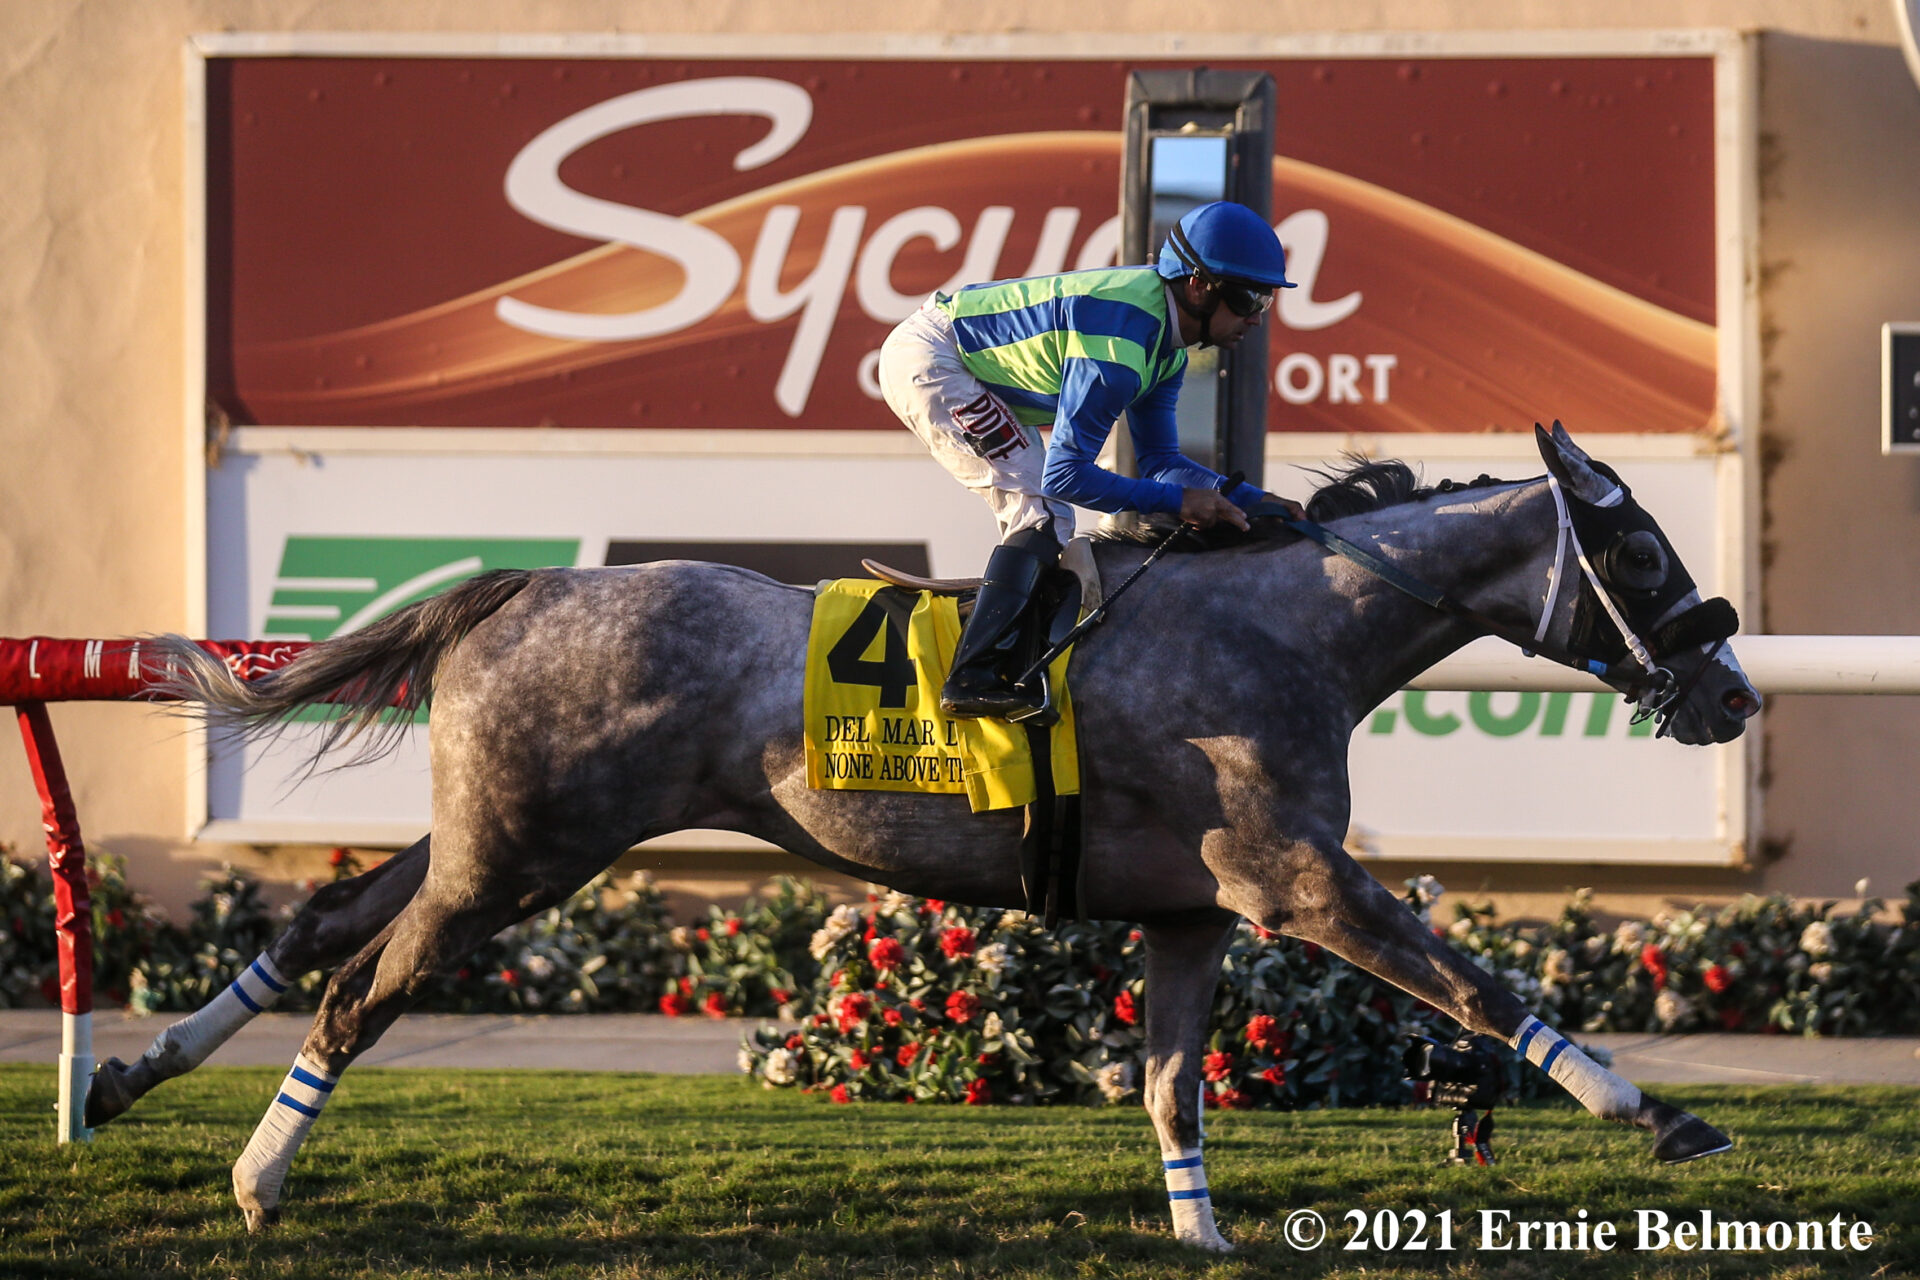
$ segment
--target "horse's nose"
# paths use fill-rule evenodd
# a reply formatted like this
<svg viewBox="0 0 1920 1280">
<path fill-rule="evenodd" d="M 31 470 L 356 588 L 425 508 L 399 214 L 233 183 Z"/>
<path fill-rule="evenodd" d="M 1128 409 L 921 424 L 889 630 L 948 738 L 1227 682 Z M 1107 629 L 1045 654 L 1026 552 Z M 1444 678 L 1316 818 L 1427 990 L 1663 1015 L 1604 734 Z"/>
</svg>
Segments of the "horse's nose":
<svg viewBox="0 0 1920 1280">
<path fill-rule="evenodd" d="M 1761 700 L 1757 692 L 1749 688 L 1739 688 L 1727 692 L 1721 699 L 1722 706 L 1730 714 L 1744 720 L 1750 718 L 1761 709 Z"/>
</svg>

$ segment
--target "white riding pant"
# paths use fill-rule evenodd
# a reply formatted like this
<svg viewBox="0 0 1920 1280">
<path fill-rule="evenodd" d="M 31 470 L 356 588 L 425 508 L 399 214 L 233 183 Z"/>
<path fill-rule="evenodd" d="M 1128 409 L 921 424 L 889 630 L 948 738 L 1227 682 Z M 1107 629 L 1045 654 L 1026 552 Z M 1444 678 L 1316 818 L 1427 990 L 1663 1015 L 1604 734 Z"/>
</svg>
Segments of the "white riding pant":
<svg viewBox="0 0 1920 1280">
<path fill-rule="evenodd" d="M 1070 503 L 1042 496 L 1042 475 L 1046 451 L 1038 428 L 1020 423 L 1004 402 L 990 392 L 963 364 L 950 317 L 930 300 L 890 332 L 881 349 L 877 377 L 887 404 L 952 476 L 985 499 L 999 524 L 1001 539 L 1051 520 L 1054 534 L 1063 544 L 1075 531 L 1075 513 Z"/>
</svg>

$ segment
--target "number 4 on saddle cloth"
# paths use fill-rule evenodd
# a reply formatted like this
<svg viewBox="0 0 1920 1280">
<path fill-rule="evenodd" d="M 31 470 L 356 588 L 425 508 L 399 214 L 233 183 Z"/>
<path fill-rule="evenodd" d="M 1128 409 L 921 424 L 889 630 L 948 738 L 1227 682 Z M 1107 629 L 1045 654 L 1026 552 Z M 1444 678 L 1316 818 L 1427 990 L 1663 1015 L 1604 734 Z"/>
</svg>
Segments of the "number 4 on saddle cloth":
<svg viewBox="0 0 1920 1280">
<path fill-rule="evenodd" d="M 1021 864 L 1029 911 L 1050 917 L 1077 914 L 1079 778 L 1072 701 L 1065 682 L 1070 650 L 1048 667 L 1060 719 L 1049 728 L 946 716 L 938 698 L 961 634 L 962 583 L 939 584 L 940 590 L 913 589 L 874 579 L 842 579 L 819 583 L 810 628 L 804 694 L 804 746 L 810 788 L 965 794 L 974 813 L 1027 805 L 1027 832 Z M 1063 564 L 1085 563 L 1080 575 L 1062 571 L 1067 590 L 1054 596 L 1058 617 L 1038 633 L 1064 633 L 1098 597 L 1089 554 L 1063 554 Z M 915 581 L 888 571 L 896 581 Z"/>
</svg>

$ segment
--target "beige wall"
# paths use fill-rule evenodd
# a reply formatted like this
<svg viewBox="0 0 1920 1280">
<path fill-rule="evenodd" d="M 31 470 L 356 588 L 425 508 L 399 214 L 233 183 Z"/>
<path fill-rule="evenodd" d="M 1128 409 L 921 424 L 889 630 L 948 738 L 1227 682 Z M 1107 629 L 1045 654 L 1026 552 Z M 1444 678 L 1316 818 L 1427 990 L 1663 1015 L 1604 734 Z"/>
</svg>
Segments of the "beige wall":
<svg viewBox="0 0 1920 1280">
<path fill-rule="evenodd" d="M 1086 30 L 1085 14 L 1103 14 L 1111 34 L 1708 27 L 1777 30 L 1762 46 L 1769 399 L 1765 429 L 1782 459 L 1769 476 L 1768 626 L 1771 630 L 1920 632 L 1920 603 L 1906 549 L 1920 543 L 1920 463 L 1877 457 L 1877 324 L 1920 317 L 1920 239 L 1910 233 L 1920 193 L 1920 97 L 1900 62 L 1889 0 L 1663 0 L 1359 3 L 1312 0 L 1226 6 L 1139 1 L 1084 10 L 1048 3 L 600 3 L 583 0 L 319 3 L 158 0 L 0 0 L 0 453 L 0 635 L 112 636 L 187 626 L 183 476 L 200 463 L 182 433 L 182 42 L 189 33 L 230 30 L 707 33 L 800 32 L 1021 33 Z M 1676 898 L 1770 886 L 1805 894 L 1841 893 L 1862 873 L 1889 891 L 1913 874 L 1915 704 L 1907 700 L 1784 698 L 1768 716 L 1767 832 L 1785 855 L 1744 875 L 1459 866 L 1446 877 L 1459 888 L 1511 889 L 1516 910 L 1553 900 L 1573 882 Z M 175 909 L 191 897 L 197 872 L 226 858 L 287 881 L 318 873 L 323 853 L 192 846 L 183 840 L 188 779 L 178 725 L 137 706 L 65 705 L 53 709 L 90 846 L 129 857 L 138 881 Z M 18 749 L 0 745 L 0 839 L 29 854 L 40 849 L 37 805 Z M 696 884 L 707 891 L 776 865 L 747 857 Z M 1420 868 L 1381 867 L 1388 881 Z"/>
</svg>

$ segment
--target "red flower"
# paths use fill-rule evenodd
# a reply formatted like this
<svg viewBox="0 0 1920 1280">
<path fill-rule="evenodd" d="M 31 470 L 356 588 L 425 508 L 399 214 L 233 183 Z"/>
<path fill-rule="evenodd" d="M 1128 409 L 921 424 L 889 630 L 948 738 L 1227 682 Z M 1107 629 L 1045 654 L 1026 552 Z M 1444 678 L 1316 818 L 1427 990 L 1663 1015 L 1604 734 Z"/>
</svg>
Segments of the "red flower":
<svg viewBox="0 0 1920 1280">
<path fill-rule="evenodd" d="M 872 1008 L 871 998 L 863 994 L 855 993 L 841 997 L 836 1018 L 837 1026 L 842 1033 L 849 1033 L 867 1018 Z"/>
<path fill-rule="evenodd" d="M 942 931 L 939 941 L 940 949 L 950 960 L 973 955 L 976 948 L 976 937 L 972 929 L 962 926 L 953 926 Z"/>
<path fill-rule="evenodd" d="M 990 1068 L 999 1065 L 1001 1060 L 1001 1054 L 994 1052 L 983 1052 L 977 1056 L 977 1065 Z"/>
<path fill-rule="evenodd" d="M 863 1051 L 856 1049 L 851 1054 L 849 1060 L 849 1067 L 855 1071 L 864 1070 L 869 1064 L 869 1060 Z"/>
<path fill-rule="evenodd" d="M 106 924 L 111 927 L 117 929 L 124 927 L 125 923 L 125 917 L 123 911 L 117 907 L 109 910 L 105 918 Z"/>
<path fill-rule="evenodd" d="M 785 1043 L 785 1047 L 790 1051 L 800 1051 L 804 1046 L 804 1038 L 800 1033 L 796 1032 L 791 1034 Z"/>
<path fill-rule="evenodd" d="M 1742 1010 L 1735 1008 L 1720 1011 L 1719 1018 L 1724 1029 L 1728 1031 L 1738 1031 L 1744 1023 L 1744 1014 Z"/>
<path fill-rule="evenodd" d="M 1267 1068 L 1261 1073 L 1261 1077 L 1275 1087 L 1284 1087 L 1286 1080 L 1284 1069 L 1281 1065 L 1276 1064 Z"/>
<path fill-rule="evenodd" d="M 965 1094 L 964 1101 L 966 1105 L 975 1106 L 991 1104 L 992 1096 L 990 1087 L 984 1079 L 974 1079 L 968 1083 Z"/>
<path fill-rule="evenodd" d="M 334 848 L 331 852 L 328 859 L 330 867 L 339 868 L 346 864 L 351 856 L 347 848 Z"/>
<path fill-rule="evenodd" d="M 703 943 L 710 940 L 710 931 L 703 926 L 696 929 L 695 934 L 696 938 Z"/>
<path fill-rule="evenodd" d="M 1117 1020 L 1126 1025 L 1136 1025 L 1138 1021 L 1138 1014 L 1134 997 L 1130 991 L 1124 990 L 1116 996 L 1113 1005 L 1113 1013 Z"/>
<path fill-rule="evenodd" d="M 668 1017 L 681 1017 L 692 1010 L 692 1001 L 688 996 L 675 992 L 661 996 L 659 1004 L 660 1011 Z"/>
<path fill-rule="evenodd" d="M 688 996 L 692 995 L 694 987 L 691 977 L 682 976 L 678 980 L 677 984 L 680 994 Z"/>
<path fill-rule="evenodd" d="M 503 983 L 511 987 L 519 985 L 519 976 L 516 970 L 511 968 L 507 968 L 500 971 L 499 976 Z"/>
<path fill-rule="evenodd" d="M 1270 940 L 1279 936 L 1277 933 L 1257 924 L 1253 926 L 1257 937 L 1263 940 Z"/>
<path fill-rule="evenodd" d="M 1223 1051 L 1206 1054 L 1203 1064 L 1204 1078 L 1212 1083 L 1226 1080 L 1231 1073 L 1233 1062 L 1232 1055 Z"/>
<path fill-rule="evenodd" d="M 1664 956 L 1657 944 L 1649 943 L 1643 947 L 1640 958 L 1642 964 L 1651 976 L 1656 992 L 1664 989 L 1668 978 L 1668 966 Z"/>
<path fill-rule="evenodd" d="M 883 1011 L 883 1019 L 888 1026 L 898 1027 L 904 1022 L 904 1017 L 898 1009 L 889 1008 Z"/>
<path fill-rule="evenodd" d="M 916 1042 L 909 1042 L 902 1045 L 896 1053 L 896 1060 L 902 1068 L 911 1066 L 920 1052 L 921 1045 Z"/>
<path fill-rule="evenodd" d="M 1217 1106 L 1233 1109 L 1247 1109 L 1253 1104 L 1250 1096 L 1239 1090 L 1230 1088 L 1221 1091 L 1218 1095 Z"/>
<path fill-rule="evenodd" d="M 826 1027 L 829 1023 L 829 1019 L 825 1013 L 817 1013 L 811 1017 L 811 1024 L 817 1027 Z"/>
<path fill-rule="evenodd" d="M 1303 951 L 1306 957 L 1310 961 L 1317 961 L 1321 954 L 1323 949 L 1320 945 L 1314 942 L 1309 941 L 1304 943 Z"/>
<path fill-rule="evenodd" d="M 1244 1033 L 1248 1043 L 1258 1049 L 1267 1050 L 1277 1054 L 1284 1054 L 1289 1041 L 1289 1035 L 1279 1028 L 1278 1020 L 1268 1014 L 1256 1014 L 1248 1023 Z"/>
<path fill-rule="evenodd" d="M 788 990 L 781 988 L 772 988 L 769 992 L 770 998 L 777 1004 L 783 1005 L 790 1002 L 791 994 Z"/>
<path fill-rule="evenodd" d="M 726 1018 L 729 1012 L 724 994 L 718 991 L 709 992 L 702 1005 L 703 1010 L 709 1017 L 718 1018 Z"/>
<path fill-rule="evenodd" d="M 836 970 L 832 977 L 832 986 L 837 987 L 841 986 L 845 982 L 846 976 L 846 971 L 843 969 Z"/>
<path fill-rule="evenodd" d="M 730 936 L 734 936 L 738 934 L 742 927 L 742 921 L 738 918 L 729 917 L 726 921 L 726 933 Z"/>
<path fill-rule="evenodd" d="M 905 948 L 898 939 L 890 937 L 875 939 L 869 947 L 869 958 L 877 970 L 883 973 L 900 967 L 906 960 Z"/>
<path fill-rule="evenodd" d="M 830 1098 L 837 1104 L 849 1104 L 852 1100 L 845 1084 L 837 1084 L 830 1092 Z"/>
<path fill-rule="evenodd" d="M 929 898 L 925 900 L 926 909 L 933 914 L 938 914 L 943 913 L 947 904 L 945 900 Z"/>
<path fill-rule="evenodd" d="M 971 992 L 957 991 L 949 995 L 945 1004 L 946 1015 L 956 1023 L 964 1024 L 970 1021 L 979 1010 L 980 1002 Z"/>
<path fill-rule="evenodd" d="M 926 1009 L 926 1003 L 924 999 L 916 996 L 911 998 L 909 1002 L 910 1006 L 915 1010 L 924 1012 Z"/>
<path fill-rule="evenodd" d="M 875 940 L 877 935 L 875 925 L 870 921 L 867 925 L 862 935 L 862 940 L 870 943 Z"/>
<path fill-rule="evenodd" d="M 1713 993 L 1723 993 L 1733 985 L 1733 975 L 1724 967 L 1717 963 L 1708 967 L 1703 976 L 1704 985 Z"/>
</svg>

